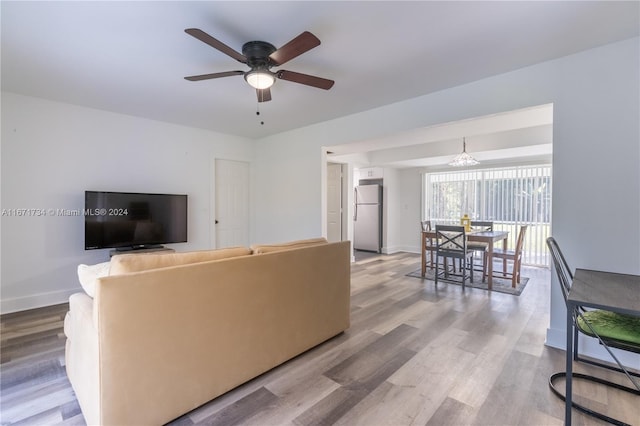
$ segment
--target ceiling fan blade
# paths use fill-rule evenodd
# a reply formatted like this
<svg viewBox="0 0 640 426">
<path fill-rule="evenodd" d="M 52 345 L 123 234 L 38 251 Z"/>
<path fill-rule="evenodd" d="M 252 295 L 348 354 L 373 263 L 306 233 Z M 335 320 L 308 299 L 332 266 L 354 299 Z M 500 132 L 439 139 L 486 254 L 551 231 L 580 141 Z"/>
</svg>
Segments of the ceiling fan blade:
<svg viewBox="0 0 640 426">
<path fill-rule="evenodd" d="M 184 77 L 186 80 L 193 81 L 197 81 L 209 79 L 213 79 L 218 78 L 244 74 L 244 72 L 242 71 L 226 71 L 228 72 L 223 72 L 192 76 Z"/>
<path fill-rule="evenodd" d="M 334 85 L 334 81 L 306 74 L 283 70 L 281 70 L 276 73 L 277 78 L 298 83 L 323 89 L 328 90 Z"/>
<path fill-rule="evenodd" d="M 269 57 L 276 66 L 281 65 L 321 44 L 320 41 L 316 36 L 309 32 L 305 31 L 269 55 Z"/>
<path fill-rule="evenodd" d="M 265 88 L 267 89 L 256 89 L 257 96 L 258 100 L 258 102 L 264 102 L 271 101 L 271 95 L 270 88 Z"/>
<path fill-rule="evenodd" d="M 240 53 L 223 43 L 201 30 L 194 28 L 185 29 L 186 33 L 222 52 L 242 63 L 246 63 L 247 61 L 246 57 Z"/>
</svg>

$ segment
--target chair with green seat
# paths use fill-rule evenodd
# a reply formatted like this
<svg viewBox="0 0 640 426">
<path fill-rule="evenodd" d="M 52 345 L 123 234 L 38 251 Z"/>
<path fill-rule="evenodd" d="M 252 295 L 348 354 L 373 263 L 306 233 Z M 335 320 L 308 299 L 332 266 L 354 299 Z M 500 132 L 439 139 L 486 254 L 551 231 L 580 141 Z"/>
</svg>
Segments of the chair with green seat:
<svg viewBox="0 0 640 426">
<path fill-rule="evenodd" d="M 581 362 L 624 373 L 633 384 L 635 389 L 617 384 L 600 378 L 584 374 L 573 373 L 573 377 L 579 378 L 613 387 L 640 396 L 640 382 L 633 377 L 640 377 L 638 373 L 631 371 L 623 365 L 610 348 L 615 348 L 640 354 L 640 317 L 621 314 L 603 310 L 589 310 L 579 307 L 573 313 L 574 326 L 573 340 L 574 344 L 573 359 L 577 362 Z M 573 279 L 573 275 L 554 237 L 548 237 L 547 243 L 562 292 L 566 304 Z M 617 366 L 593 360 L 580 357 L 578 347 L 578 332 L 597 339 L 614 360 Z M 615 419 L 575 403 L 571 403 L 573 407 L 589 415 L 614 424 L 625 424 Z M 553 392 L 564 401 L 565 397 L 555 387 L 555 380 L 566 376 L 566 372 L 560 372 L 552 375 L 549 379 L 549 385 Z"/>
</svg>

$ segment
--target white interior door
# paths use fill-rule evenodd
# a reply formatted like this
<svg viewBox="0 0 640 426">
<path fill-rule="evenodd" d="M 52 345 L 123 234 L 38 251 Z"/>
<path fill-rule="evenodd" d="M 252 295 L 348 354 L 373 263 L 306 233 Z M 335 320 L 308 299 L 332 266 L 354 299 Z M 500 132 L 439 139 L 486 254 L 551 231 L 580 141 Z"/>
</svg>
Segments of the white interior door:
<svg viewBox="0 0 640 426">
<path fill-rule="evenodd" d="M 341 164 L 329 163 L 327 165 L 327 240 L 330 242 L 342 241 L 342 168 Z"/>
<path fill-rule="evenodd" d="M 215 238 L 215 247 L 249 246 L 249 163 L 238 161 L 215 159 L 215 203 L 213 223 Z"/>
</svg>

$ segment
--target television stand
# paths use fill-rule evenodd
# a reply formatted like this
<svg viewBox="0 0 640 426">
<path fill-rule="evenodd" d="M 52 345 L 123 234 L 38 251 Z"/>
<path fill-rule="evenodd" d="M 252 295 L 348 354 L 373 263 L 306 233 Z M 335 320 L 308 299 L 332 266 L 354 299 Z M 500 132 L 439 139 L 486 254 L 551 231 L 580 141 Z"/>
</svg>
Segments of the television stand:
<svg viewBox="0 0 640 426">
<path fill-rule="evenodd" d="M 148 246 L 132 247 L 121 248 L 110 250 L 109 255 L 111 258 L 115 255 L 122 254 L 133 254 L 146 253 L 161 252 L 172 253 L 176 251 L 174 249 L 165 247 L 161 245 L 152 245 Z"/>
</svg>

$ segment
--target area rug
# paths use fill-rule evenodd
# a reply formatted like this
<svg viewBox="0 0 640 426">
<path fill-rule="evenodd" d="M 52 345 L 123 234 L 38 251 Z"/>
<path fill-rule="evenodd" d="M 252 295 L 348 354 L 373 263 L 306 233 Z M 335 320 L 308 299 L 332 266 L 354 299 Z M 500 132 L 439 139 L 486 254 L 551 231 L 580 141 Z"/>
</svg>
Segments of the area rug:
<svg viewBox="0 0 640 426">
<path fill-rule="evenodd" d="M 520 283 L 516 285 L 516 288 L 512 288 L 512 284 L 510 279 L 499 278 L 494 276 L 492 287 L 492 291 L 519 296 L 521 294 L 529 280 L 527 277 L 522 277 Z M 482 272 L 474 271 L 474 281 L 473 283 L 466 281 L 465 286 L 479 289 L 488 290 L 488 286 L 486 282 L 482 283 Z M 408 274 L 406 276 L 434 281 L 435 269 L 429 269 L 428 267 L 424 279 L 421 275 L 421 270 L 419 269 Z M 446 279 L 442 276 L 439 277 L 438 282 L 457 285 L 461 286 L 461 276 L 451 275 Z"/>
</svg>

